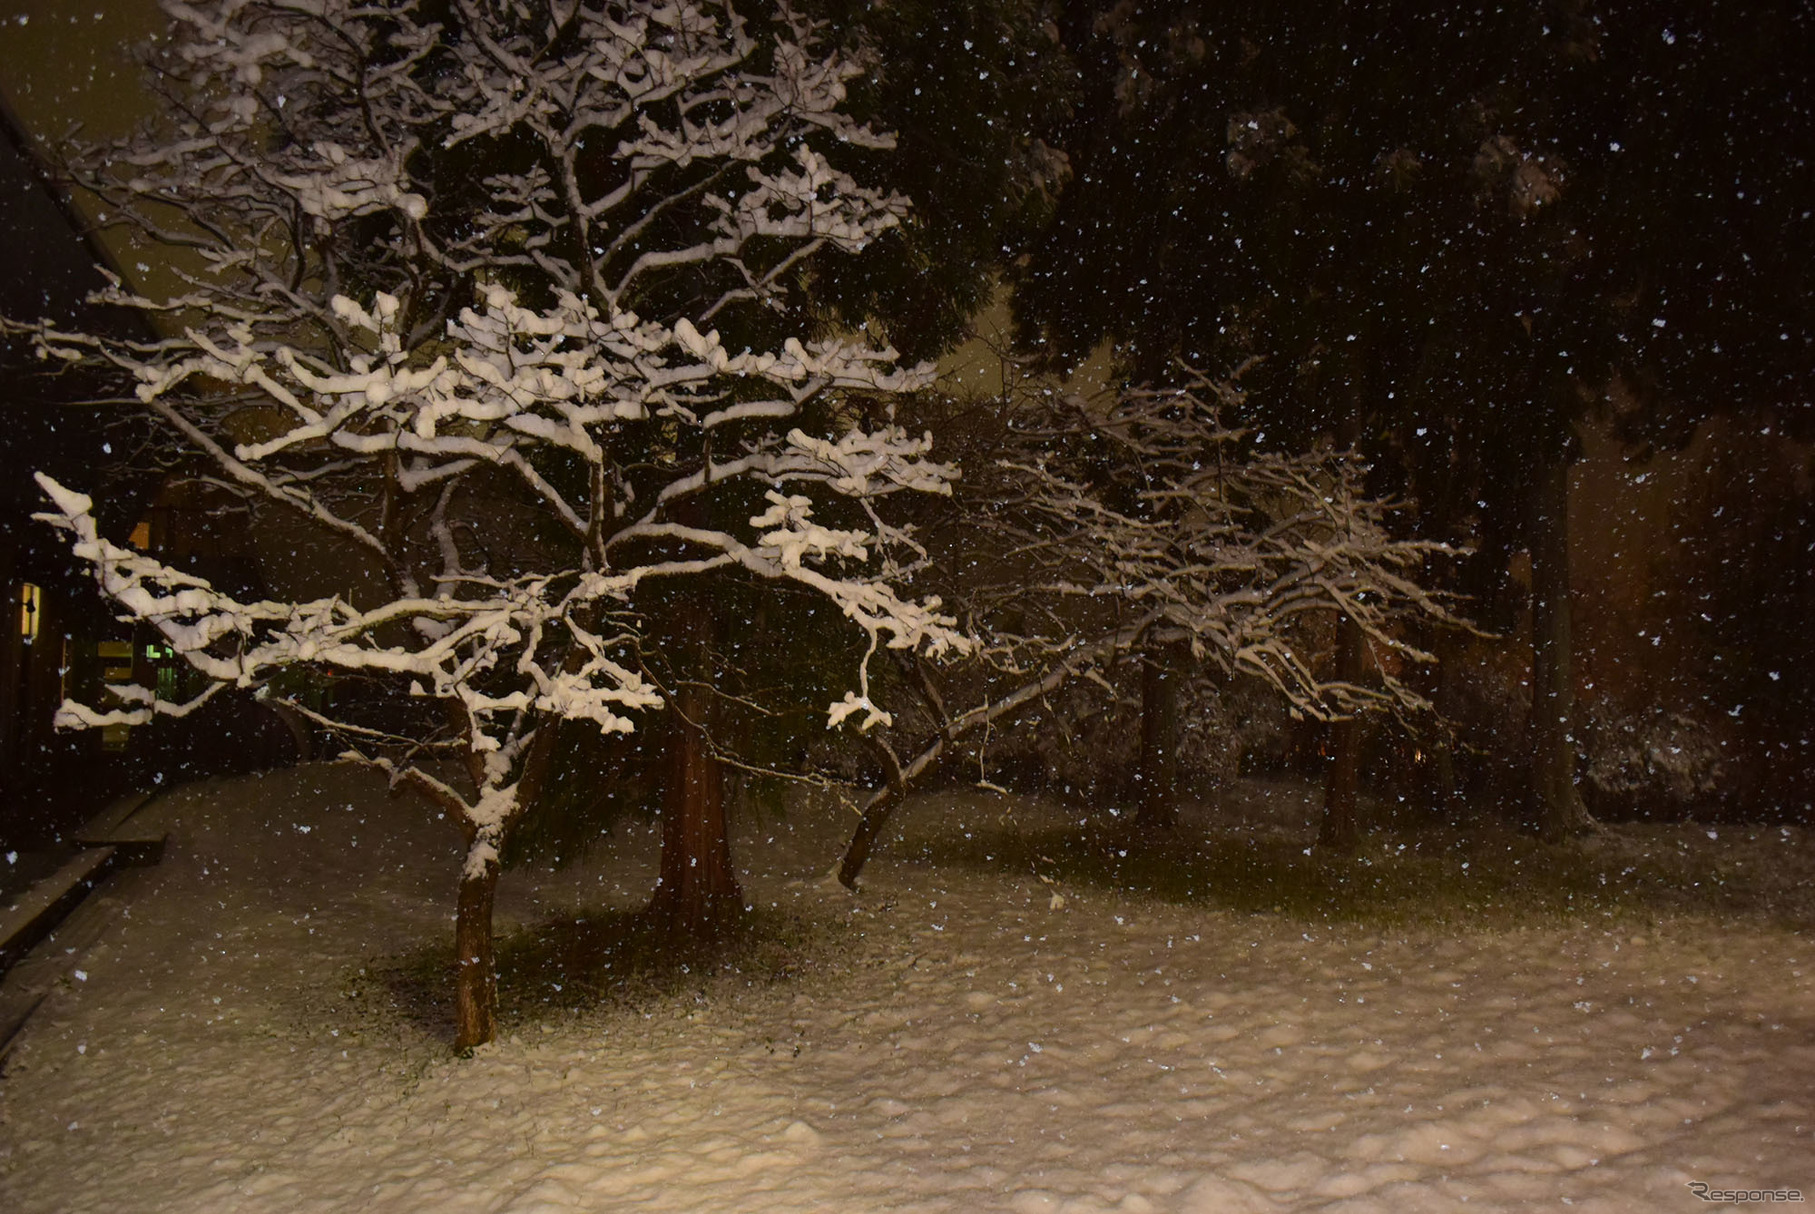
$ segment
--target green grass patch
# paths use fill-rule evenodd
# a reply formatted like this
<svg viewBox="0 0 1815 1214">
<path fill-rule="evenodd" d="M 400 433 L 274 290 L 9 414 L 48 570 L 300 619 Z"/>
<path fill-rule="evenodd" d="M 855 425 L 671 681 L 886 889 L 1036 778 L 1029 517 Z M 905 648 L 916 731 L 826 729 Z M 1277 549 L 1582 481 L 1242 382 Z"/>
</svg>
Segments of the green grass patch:
<svg viewBox="0 0 1815 1214">
<path fill-rule="evenodd" d="M 933 841 L 919 853 L 929 862 L 1011 873 L 1029 873 L 1067 888 L 1117 892 L 1243 913 L 1273 913 L 1307 919 L 1388 925 L 1477 921 L 1516 926 L 1590 916 L 1653 919 L 1662 915 L 1687 914 L 1759 918 L 1795 927 L 1815 922 L 1805 840 L 1757 832 L 1726 845 L 1699 841 L 1696 831 L 1677 827 L 1618 827 L 1599 837 L 1555 845 L 1506 829 L 1374 832 L 1352 856 L 1337 855 L 1280 832 L 1144 835 L 1083 827 L 1028 829 L 1007 825 L 979 829 L 969 839 Z"/>
<path fill-rule="evenodd" d="M 697 1003 L 751 987 L 787 984 L 824 968 L 831 944 L 830 930 L 793 913 L 757 908 L 729 922 L 708 939 L 681 939 L 644 911 L 609 911 L 556 916 L 498 934 L 495 957 L 499 980 L 499 1024 L 501 1034 L 573 1013 Z M 424 948 L 397 958 L 371 960 L 345 983 L 349 1006 L 369 1022 L 389 1022 L 438 1039 L 452 1039 L 455 966 L 451 943 Z"/>
</svg>

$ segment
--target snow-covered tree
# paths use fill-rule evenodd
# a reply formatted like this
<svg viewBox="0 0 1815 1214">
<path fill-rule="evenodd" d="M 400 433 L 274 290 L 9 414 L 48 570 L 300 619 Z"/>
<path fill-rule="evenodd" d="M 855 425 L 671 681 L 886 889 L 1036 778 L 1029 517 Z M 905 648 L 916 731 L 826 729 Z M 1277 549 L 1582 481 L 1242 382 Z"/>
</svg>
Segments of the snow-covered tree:
<svg viewBox="0 0 1815 1214">
<path fill-rule="evenodd" d="M 784 8 L 758 23 L 713 0 L 453 0 L 373 6 L 350 0 L 170 0 L 173 37 L 156 57 L 168 107 L 159 123 L 120 145 L 69 149 L 71 177 L 99 198 L 102 220 L 168 257 L 182 287 L 152 299 L 118 287 L 109 299 L 151 314 L 167 337 L 137 344 L 39 326 L 36 339 L 47 359 L 125 369 L 141 403 L 197 455 L 217 484 L 254 502 L 268 527 L 285 515 L 333 538 L 341 559 L 318 594 L 246 603 L 101 534 L 85 495 L 41 476 L 51 512 L 108 595 L 213 681 L 196 700 L 172 704 L 129 688 L 124 706 L 64 706 L 64 724 L 93 725 L 189 713 L 224 687 L 264 689 L 297 668 L 377 678 L 440 709 L 436 729 L 390 731 L 293 703 L 350 742 L 347 755 L 430 797 L 464 833 L 456 925 L 458 1047 L 488 1041 L 496 1028 L 490 920 L 502 842 L 543 785 L 560 722 L 632 732 L 666 706 L 699 729 L 698 707 L 656 652 L 693 631 L 651 617 L 652 586 L 732 575 L 821 595 L 868 641 L 828 721 L 865 727 L 885 718 L 870 696 L 869 661 L 883 648 L 938 654 L 968 644 L 937 604 L 898 591 L 922 552 L 883 508 L 891 494 L 946 492 L 953 473 L 875 404 L 928 378 L 860 337 L 815 337 L 802 324 L 796 289 L 820 250 L 854 251 L 902 220 L 908 203 L 852 176 L 892 141 L 840 112 L 846 84 L 862 65 L 818 46 L 811 26 Z M 337 593 L 356 566 L 373 592 Z M 430 760 L 461 760 L 464 781 Z"/>
<path fill-rule="evenodd" d="M 1290 443 L 1332 433 L 1373 459 L 1377 486 L 1413 499 L 1424 535 L 1468 539 L 1477 550 L 1462 579 L 1484 624 L 1511 633 L 1522 601 L 1532 609 L 1523 765 L 1505 789 L 1530 823 L 1559 838 L 1595 829 L 1580 795 L 1567 504 L 1580 422 L 1609 406 L 1637 451 L 1680 444 L 1709 416 L 1762 413 L 1761 426 L 1807 436 L 1815 427 L 1806 387 L 1815 358 L 1807 307 L 1815 271 L 1805 167 L 1815 155 L 1807 52 L 1815 10 L 1798 0 L 1729 6 L 1670 0 L 1610 0 L 1473 7 L 1398 0 L 1339 8 L 1301 0 L 1237 0 L 1212 6 L 1085 1 L 1068 7 L 1061 27 L 1078 74 L 1076 118 L 1063 143 L 1074 171 L 1054 222 L 1012 274 L 1027 348 L 1069 367 L 1108 341 L 1131 375 L 1159 375 L 1175 357 L 1222 362 L 1264 353 L 1253 400 L 1267 432 Z M 1528 594 L 1509 572 L 1518 552 L 1530 555 Z M 1616 374 L 1637 391 L 1608 394 Z"/>
<path fill-rule="evenodd" d="M 1190 372 L 1181 387 L 1110 392 L 1095 400 L 1025 386 L 987 410 L 970 435 L 994 460 L 968 460 L 948 513 L 961 551 L 936 558 L 932 577 L 981 642 L 959 676 L 946 680 L 907 656 L 895 685 L 918 697 L 918 710 L 869 738 L 887 768 L 888 784 L 870 797 L 839 874 L 852 885 L 902 792 L 962 740 L 1034 716 L 1066 686 L 1092 680 L 1110 691 L 1107 672 L 1132 658 L 1142 663 L 1141 815 L 1153 825 L 1170 825 L 1181 686 L 1199 669 L 1221 681 L 1254 678 L 1301 716 L 1342 721 L 1368 711 L 1424 712 L 1431 706 L 1399 672 L 1432 656 L 1412 643 L 1411 621 L 1459 627 L 1445 597 L 1424 588 L 1424 566 L 1452 554 L 1444 544 L 1398 537 L 1389 524 L 1394 505 L 1365 493 L 1365 467 L 1352 452 L 1282 452 L 1223 422 L 1223 412 L 1242 403 L 1240 385 Z M 1352 632 L 1378 672 L 1371 684 L 1321 660 L 1335 621 Z"/>
</svg>

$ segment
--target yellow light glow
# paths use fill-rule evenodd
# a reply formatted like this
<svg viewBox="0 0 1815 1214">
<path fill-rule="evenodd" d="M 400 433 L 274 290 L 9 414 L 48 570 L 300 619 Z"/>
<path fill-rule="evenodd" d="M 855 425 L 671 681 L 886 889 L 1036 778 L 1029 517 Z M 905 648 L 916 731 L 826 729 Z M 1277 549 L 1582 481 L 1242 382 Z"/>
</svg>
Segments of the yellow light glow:
<svg viewBox="0 0 1815 1214">
<path fill-rule="evenodd" d="M 41 589 L 32 583 L 22 583 L 19 588 L 20 627 L 23 640 L 28 644 L 38 637 L 41 615 Z"/>
</svg>

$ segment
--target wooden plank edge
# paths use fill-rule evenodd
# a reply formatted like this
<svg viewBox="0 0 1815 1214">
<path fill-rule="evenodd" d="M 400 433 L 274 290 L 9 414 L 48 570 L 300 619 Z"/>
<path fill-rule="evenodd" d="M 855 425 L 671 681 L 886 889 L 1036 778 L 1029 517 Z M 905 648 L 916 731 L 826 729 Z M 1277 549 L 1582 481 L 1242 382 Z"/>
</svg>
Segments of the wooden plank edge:
<svg viewBox="0 0 1815 1214">
<path fill-rule="evenodd" d="M 117 848 L 102 846 L 80 852 L 52 875 L 32 885 L 12 907 L 0 908 L 0 976 L 4 973 L 56 928 L 84 897 L 123 861 Z"/>
<path fill-rule="evenodd" d="M 76 841 L 80 844 L 110 842 L 109 835 L 120 828 L 125 822 L 145 806 L 157 794 L 143 791 L 129 794 L 118 798 L 87 822 L 77 834 Z"/>
<path fill-rule="evenodd" d="M 166 834 L 154 827 L 128 828 L 127 823 L 158 796 L 160 792 L 140 792 L 121 797 L 81 828 L 72 841 L 79 847 L 96 847 L 118 845 L 132 845 L 142 851 L 153 845 L 160 854 Z"/>
</svg>

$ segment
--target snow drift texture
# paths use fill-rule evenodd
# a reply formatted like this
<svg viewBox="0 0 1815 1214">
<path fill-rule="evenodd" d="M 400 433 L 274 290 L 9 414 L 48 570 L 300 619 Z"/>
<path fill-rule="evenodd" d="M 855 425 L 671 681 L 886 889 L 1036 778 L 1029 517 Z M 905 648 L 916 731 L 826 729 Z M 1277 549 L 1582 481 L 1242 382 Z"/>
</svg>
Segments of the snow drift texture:
<svg viewBox="0 0 1815 1214">
<path fill-rule="evenodd" d="M 1035 879 L 925 858 L 1004 830 L 1053 827 L 1060 811 L 971 793 L 917 801 L 856 902 L 822 883 L 847 821 L 828 805 L 745 826 L 746 890 L 765 910 L 799 923 L 808 942 L 790 973 L 723 970 L 646 996 L 575 1009 L 506 1016 L 504 1038 L 466 1062 L 446 1056 L 444 1035 L 391 1008 L 380 974 L 398 958 L 443 943 L 456 840 L 418 800 L 388 800 L 374 774 L 320 767 L 180 790 L 156 804 L 175 833 L 167 861 L 114 886 L 64 933 L 89 942 L 54 959 L 66 973 L 7 1061 L 0 1132 L 0 1207 L 13 1211 L 421 1211 L 684 1210 L 1363 1211 L 1694 1208 L 1686 1183 L 1811 1187 L 1814 1057 L 1809 942 L 1794 930 L 1678 918 L 1380 929 L 1171 904 L 1085 887 L 1055 891 Z M 638 907 L 654 878 L 655 836 L 628 828 L 604 857 L 555 873 L 509 875 L 500 890 L 501 925 Z M 1774 830 L 1759 845 L 1793 861 L 1807 841 Z M 1298 793 L 1284 804 L 1292 830 L 1315 808 Z"/>
</svg>

